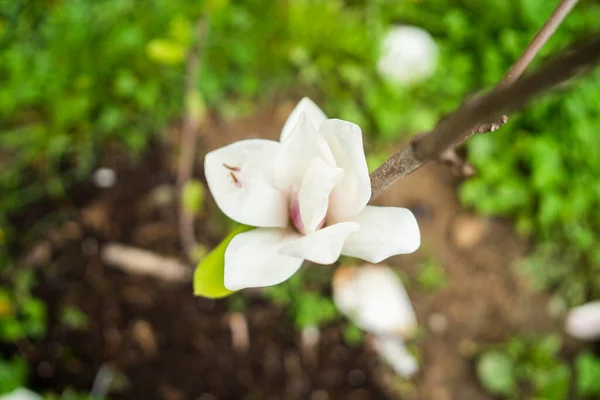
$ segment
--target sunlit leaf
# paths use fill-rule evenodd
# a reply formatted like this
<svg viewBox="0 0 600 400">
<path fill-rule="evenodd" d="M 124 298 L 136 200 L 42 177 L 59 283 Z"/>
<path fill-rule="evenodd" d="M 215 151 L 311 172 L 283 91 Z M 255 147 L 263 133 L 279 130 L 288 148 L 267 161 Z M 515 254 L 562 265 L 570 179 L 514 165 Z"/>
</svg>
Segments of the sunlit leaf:
<svg viewBox="0 0 600 400">
<path fill-rule="evenodd" d="M 154 39 L 147 44 L 146 51 L 150 59 L 159 63 L 176 66 L 183 63 L 186 53 L 186 47 L 180 43 L 176 41 L 168 39 Z"/>
<path fill-rule="evenodd" d="M 224 287 L 224 264 L 225 250 L 235 235 L 251 230 L 255 228 L 244 225 L 240 225 L 233 230 L 226 238 L 199 263 L 194 272 L 194 277 L 193 286 L 195 295 L 210 298 L 217 298 L 226 297 L 234 292 Z"/>
<path fill-rule="evenodd" d="M 197 215 L 201 213 L 203 209 L 204 202 L 205 196 L 205 191 L 204 187 L 200 181 L 196 180 L 191 180 L 187 182 L 183 188 L 182 200 L 185 211 L 191 215 Z"/>
<path fill-rule="evenodd" d="M 479 360 L 477 366 L 477 373 L 480 381 L 484 388 L 491 393 L 498 395 L 510 396 L 516 391 L 516 381 L 514 367 L 513 363 L 510 357 L 506 354 L 494 351 L 490 351 L 483 354 Z"/>
<path fill-rule="evenodd" d="M 591 353 L 587 352 L 578 354 L 575 365 L 577 376 L 576 383 L 577 393 L 584 396 L 600 396 L 600 359 Z"/>
</svg>

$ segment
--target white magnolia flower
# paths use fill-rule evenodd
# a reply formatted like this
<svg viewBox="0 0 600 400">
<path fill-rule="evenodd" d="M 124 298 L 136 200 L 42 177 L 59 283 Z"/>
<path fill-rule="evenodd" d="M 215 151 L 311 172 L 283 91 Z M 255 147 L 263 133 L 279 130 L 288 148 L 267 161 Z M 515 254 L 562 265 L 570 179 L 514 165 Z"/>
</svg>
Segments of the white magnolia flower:
<svg viewBox="0 0 600 400">
<path fill-rule="evenodd" d="M 396 26 L 389 31 L 384 40 L 382 48 L 382 52 L 378 64 L 378 69 L 381 75 L 399 84 L 408 84 L 423 80 L 430 76 L 436 68 L 438 50 L 436 44 L 430 34 L 426 31 L 420 28 L 412 26 Z"/>
<path fill-rule="evenodd" d="M 414 252 L 420 245 L 419 229 L 415 217 L 405 208 L 366 206 L 371 194 L 370 181 L 362 141 L 362 132 L 356 124 L 336 119 L 329 119 L 310 99 L 305 98 L 295 108 L 284 125 L 279 142 L 262 139 L 249 139 L 240 141 L 208 153 L 205 159 L 205 174 L 209 188 L 221 210 L 229 217 L 237 222 L 259 228 L 235 236 L 225 251 L 225 287 L 232 290 L 273 285 L 285 281 L 297 271 L 305 259 L 320 264 L 333 264 L 341 254 L 360 258 L 372 262 L 378 262 L 394 255 Z"/>
<path fill-rule="evenodd" d="M 568 334 L 576 338 L 583 340 L 596 340 L 600 339 L 600 301 L 594 301 L 574 308 L 570 310 L 566 319 L 565 329 Z"/>
<path fill-rule="evenodd" d="M 341 267 L 336 271 L 333 282 L 333 293 L 334 301 L 339 310 L 353 320 L 357 326 L 371 333 L 379 335 L 393 335 L 405 338 L 413 334 L 417 327 L 417 320 L 409 298 L 400 280 L 389 267 L 381 265 L 367 265 L 355 268 Z"/>
</svg>

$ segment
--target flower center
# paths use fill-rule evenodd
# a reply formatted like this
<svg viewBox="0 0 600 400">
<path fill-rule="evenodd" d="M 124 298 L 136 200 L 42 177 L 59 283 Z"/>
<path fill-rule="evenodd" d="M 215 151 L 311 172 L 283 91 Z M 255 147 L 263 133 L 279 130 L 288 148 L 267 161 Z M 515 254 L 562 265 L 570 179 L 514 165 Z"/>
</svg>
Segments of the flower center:
<svg viewBox="0 0 600 400">
<path fill-rule="evenodd" d="M 298 199 L 298 195 L 294 195 L 290 203 L 290 218 L 293 225 L 301 234 L 306 234 L 306 230 L 301 216 Z M 326 219 L 326 215 L 319 223 L 315 229 L 315 231 L 321 229 L 325 225 Z"/>
</svg>

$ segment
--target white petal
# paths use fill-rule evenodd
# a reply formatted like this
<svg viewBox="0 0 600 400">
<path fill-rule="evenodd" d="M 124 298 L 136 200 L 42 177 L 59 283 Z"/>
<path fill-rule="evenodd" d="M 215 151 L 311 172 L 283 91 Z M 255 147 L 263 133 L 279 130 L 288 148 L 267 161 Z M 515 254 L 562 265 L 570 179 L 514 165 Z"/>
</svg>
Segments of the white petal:
<svg viewBox="0 0 600 400">
<path fill-rule="evenodd" d="M 262 227 L 286 227 L 288 222 L 287 196 L 274 185 L 273 176 L 273 168 L 274 160 L 281 147 L 280 143 L 274 141 L 259 139 L 249 139 L 236 142 L 207 154 L 205 158 L 205 174 L 209 188 L 219 208 L 230 218 L 243 224 Z"/>
<path fill-rule="evenodd" d="M 378 353 L 394 370 L 397 374 L 403 377 L 410 377 L 418 371 L 419 367 L 417 359 L 407 350 L 402 339 L 394 337 L 374 337 L 374 348 Z"/>
<path fill-rule="evenodd" d="M 330 194 L 335 186 L 341 181 L 344 176 L 344 170 L 332 166 L 326 163 L 319 158 L 314 158 L 310 163 L 302 182 L 298 195 L 298 201 L 301 218 L 305 233 L 309 234 L 315 232 L 318 226 L 323 222 L 328 210 Z"/>
<path fill-rule="evenodd" d="M 277 155 L 274 165 L 274 173 L 275 183 L 278 188 L 287 193 L 296 193 L 299 189 L 306 171 L 311 161 L 315 158 L 320 158 L 329 165 L 335 166 L 335 162 L 332 154 L 326 141 L 309 120 L 305 114 L 301 113 L 296 124 L 291 131 L 286 141 L 282 143 L 281 150 Z"/>
<path fill-rule="evenodd" d="M 360 225 L 360 230 L 349 236 L 344 245 L 342 254 L 359 258 L 374 263 L 380 262 L 385 259 L 394 255 L 411 253 L 417 250 L 420 245 L 420 232 L 416 219 L 410 210 L 397 207 L 387 207 L 367 206 L 360 214 L 350 220 L 356 222 Z"/>
<path fill-rule="evenodd" d="M 583 305 L 570 310 L 565 323 L 565 329 L 568 334 L 579 339 L 592 341 L 600 338 L 600 301 L 595 301 Z"/>
<path fill-rule="evenodd" d="M 280 138 L 280 142 L 283 143 L 287 138 L 296 124 L 301 113 L 305 113 L 309 121 L 313 124 L 317 130 L 323 121 L 324 122 L 327 118 L 324 112 L 309 98 L 305 97 L 299 102 L 291 113 L 283 127 Z"/>
<path fill-rule="evenodd" d="M 339 310 L 353 320 L 356 325 L 369 332 L 381 335 L 395 335 L 407 337 L 413 334 L 417 326 L 416 317 L 409 298 L 400 280 L 389 267 L 368 265 L 355 268 L 340 268 L 336 271 L 333 282 L 333 294 L 335 303 Z"/>
<path fill-rule="evenodd" d="M 324 122 L 319 129 L 331 149 L 337 166 L 345 170 L 345 176 L 341 183 L 333 190 L 330 201 L 330 220 L 336 222 L 342 221 L 355 216 L 363 210 L 371 196 L 371 184 L 365 155 L 363 147 L 362 134 L 360 127 L 353 123 L 336 119 L 331 119 Z"/>
<path fill-rule="evenodd" d="M 290 230 L 273 228 L 259 228 L 236 235 L 229 244 L 225 252 L 225 266 L 224 283 L 226 288 L 230 290 L 237 290 L 250 287 L 261 287 L 274 285 L 289 279 L 302 265 L 303 259 L 279 254 L 280 247 L 300 235 Z"/>
<path fill-rule="evenodd" d="M 333 263 L 339 258 L 343 244 L 349 234 L 358 230 L 359 228 L 358 224 L 351 222 L 343 222 L 319 230 L 311 234 L 298 238 L 283 245 L 280 251 L 283 254 L 306 259 L 315 263 L 327 265 Z"/>
</svg>

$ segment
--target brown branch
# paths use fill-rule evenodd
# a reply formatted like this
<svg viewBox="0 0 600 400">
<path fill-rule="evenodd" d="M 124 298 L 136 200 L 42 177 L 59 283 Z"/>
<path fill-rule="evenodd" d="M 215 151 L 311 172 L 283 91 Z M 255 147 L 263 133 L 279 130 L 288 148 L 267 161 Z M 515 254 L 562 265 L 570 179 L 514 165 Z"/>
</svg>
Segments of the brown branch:
<svg viewBox="0 0 600 400">
<path fill-rule="evenodd" d="M 506 86 L 514 82 L 519 79 L 541 49 L 549 39 L 579 0 L 562 0 L 538 32 L 530 42 L 524 51 L 498 84 L 497 88 Z M 456 152 L 455 148 L 448 148 L 440 157 L 440 161 L 450 166 L 455 174 L 467 176 L 475 170 L 463 160 Z M 504 115 L 498 120 L 494 122 L 482 124 L 463 139 L 463 142 L 478 133 L 486 133 L 495 131 L 508 122 L 508 117 Z"/>
<path fill-rule="evenodd" d="M 517 81 L 499 88 L 475 100 L 465 104 L 452 114 L 441 120 L 433 130 L 417 137 L 371 174 L 372 190 L 372 198 L 376 197 L 394 182 L 428 162 L 439 159 L 440 155 L 449 148 L 453 147 L 465 140 L 483 123 L 498 118 L 504 113 L 522 108 L 534 97 L 562 83 L 572 77 L 583 68 L 596 64 L 600 58 L 600 34 L 594 34 L 592 40 L 584 44 L 575 46 L 568 50 L 560 57 L 547 63 L 535 72 L 525 76 Z"/>
<path fill-rule="evenodd" d="M 500 87 L 505 86 L 514 82 L 523 74 L 528 66 L 565 18 L 572 9 L 577 4 L 578 0 L 562 0 L 546 22 L 532 40 L 516 62 L 514 63 L 498 85 Z"/>
<path fill-rule="evenodd" d="M 180 238 L 186 255 L 190 258 L 197 243 L 195 238 L 193 216 L 188 213 L 185 209 L 181 198 L 185 184 L 191 179 L 195 160 L 197 134 L 201 124 L 201 116 L 195 108 L 196 105 L 192 100 L 197 93 L 197 80 L 201 65 L 201 58 L 204 38 L 208 29 L 208 23 L 205 19 L 201 18 L 197 21 L 195 28 L 194 46 L 190 51 L 186 60 L 185 69 L 186 73 L 184 98 L 185 112 L 181 134 L 180 152 L 177 176 L 177 185 L 180 198 L 179 205 L 179 228 Z"/>
</svg>

